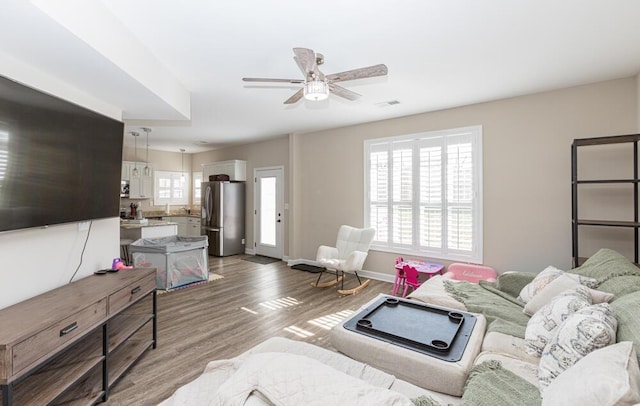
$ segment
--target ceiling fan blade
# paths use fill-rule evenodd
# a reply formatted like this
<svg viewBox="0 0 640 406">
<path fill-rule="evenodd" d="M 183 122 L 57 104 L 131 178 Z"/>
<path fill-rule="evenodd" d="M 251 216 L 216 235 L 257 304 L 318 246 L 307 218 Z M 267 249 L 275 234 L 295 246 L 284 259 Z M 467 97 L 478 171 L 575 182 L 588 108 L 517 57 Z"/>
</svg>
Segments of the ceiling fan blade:
<svg viewBox="0 0 640 406">
<path fill-rule="evenodd" d="M 305 82 L 303 79 L 285 79 L 263 78 L 242 78 L 243 81 L 248 82 L 267 82 L 286 83 L 301 84 Z"/>
<path fill-rule="evenodd" d="M 345 98 L 352 101 L 358 99 L 361 95 L 357 93 L 340 86 L 335 84 L 329 84 L 329 88 L 331 93 L 338 96 Z"/>
<path fill-rule="evenodd" d="M 304 48 L 293 48 L 295 56 L 294 58 L 305 77 L 305 80 L 311 72 L 316 72 L 317 70 L 316 56 L 314 51 L 310 49 Z"/>
<path fill-rule="evenodd" d="M 283 103 L 286 104 L 293 104 L 297 102 L 302 98 L 304 93 L 304 89 L 300 89 L 295 93 L 288 99 Z"/>
<path fill-rule="evenodd" d="M 352 80 L 386 75 L 388 72 L 386 65 L 382 64 L 352 70 L 328 75 L 327 74 L 326 79 L 330 82 L 336 82 Z"/>
</svg>

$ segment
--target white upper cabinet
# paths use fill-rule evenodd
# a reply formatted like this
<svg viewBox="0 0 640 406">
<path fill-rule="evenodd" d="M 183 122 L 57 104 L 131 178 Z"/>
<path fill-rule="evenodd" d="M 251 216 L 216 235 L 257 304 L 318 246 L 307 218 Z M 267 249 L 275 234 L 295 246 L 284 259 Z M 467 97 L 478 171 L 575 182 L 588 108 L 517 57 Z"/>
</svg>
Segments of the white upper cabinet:
<svg viewBox="0 0 640 406">
<path fill-rule="evenodd" d="M 123 180 L 129 180 L 129 199 L 148 199 L 153 198 L 153 187 L 154 183 L 153 178 L 153 165 L 142 162 L 132 162 L 124 161 L 122 165 L 122 172 Z M 134 175 L 134 168 L 137 168 L 138 172 L 137 176 Z M 149 168 L 148 173 L 145 173 L 145 167 Z"/>
<path fill-rule="evenodd" d="M 230 180 L 235 181 L 246 181 L 247 178 L 246 173 L 246 161 L 238 160 L 231 160 L 227 161 L 221 161 L 203 165 L 203 181 L 209 181 L 209 176 L 212 175 L 225 174 L 229 176 Z"/>
</svg>

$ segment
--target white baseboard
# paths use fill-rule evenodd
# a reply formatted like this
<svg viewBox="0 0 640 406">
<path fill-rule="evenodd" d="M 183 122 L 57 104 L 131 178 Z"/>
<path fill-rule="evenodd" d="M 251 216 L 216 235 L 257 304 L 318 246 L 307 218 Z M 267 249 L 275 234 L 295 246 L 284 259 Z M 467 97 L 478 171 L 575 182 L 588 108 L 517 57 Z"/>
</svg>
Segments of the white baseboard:
<svg viewBox="0 0 640 406">
<path fill-rule="evenodd" d="M 287 261 L 287 265 L 291 267 L 291 266 L 301 264 L 303 264 L 315 266 L 320 266 L 317 261 L 306 259 L 299 258 L 301 259 L 288 259 Z"/>
<path fill-rule="evenodd" d="M 254 249 L 246 248 L 245 250 L 245 254 L 251 255 L 255 255 L 255 251 Z"/>
<path fill-rule="evenodd" d="M 380 281 L 393 283 L 395 279 L 395 275 L 364 270 L 360 270 L 362 271 L 358 271 L 358 275 L 362 277 Z M 301 264 L 316 266 L 320 266 L 317 261 L 306 259 L 301 258 L 297 259 L 288 259 L 286 264 L 290 267 L 294 265 Z"/>
</svg>

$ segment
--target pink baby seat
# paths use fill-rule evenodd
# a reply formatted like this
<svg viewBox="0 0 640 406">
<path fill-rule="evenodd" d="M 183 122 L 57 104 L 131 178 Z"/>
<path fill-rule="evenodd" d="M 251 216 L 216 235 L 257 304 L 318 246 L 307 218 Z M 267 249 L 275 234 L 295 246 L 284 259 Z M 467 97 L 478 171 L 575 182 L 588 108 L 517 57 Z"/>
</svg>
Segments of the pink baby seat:
<svg viewBox="0 0 640 406">
<path fill-rule="evenodd" d="M 445 278 L 450 279 L 467 281 L 473 283 L 477 283 L 481 280 L 492 281 L 496 281 L 497 277 L 497 273 L 493 268 L 486 266 L 473 264 L 459 263 L 452 263 L 447 268 L 447 272 L 442 276 Z"/>
</svg>

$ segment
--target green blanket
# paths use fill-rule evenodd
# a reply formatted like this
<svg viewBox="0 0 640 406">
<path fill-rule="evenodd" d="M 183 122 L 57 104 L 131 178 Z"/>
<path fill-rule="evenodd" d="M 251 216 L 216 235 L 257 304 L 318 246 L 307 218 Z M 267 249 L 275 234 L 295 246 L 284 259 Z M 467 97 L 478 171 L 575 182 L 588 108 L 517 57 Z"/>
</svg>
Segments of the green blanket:
<svg viewBox="0 0 640 406">
<path fill-rule="evenodd" d="M 444 281 L 446 291 L 457 300 L 463 303 L 470 312 L 483 314 L 489 323 L 488 332 L 492 331 L 512 335 L 517 337 L 524 338 L 527 323 L 530 317 L 523 313 L 524 303 L 520 301 L 511 295 L 512 287 L 508 293 L 498 288 L 500 284 L 491 282 L 482 281 L 478 284 L 473 284 L 466 282 L 458 282 Z"/>
<path fill-rule="evenodd" d="M 540 406 L 541 402 L 541 397 L 538 388 L 512 372 L 506 369 L 502 368 L 500 362 L 494 360 L 487 361 L 475 366 L 471 369 L 465 388 L 461 403 L 462 406 Z"/>
</svg>

